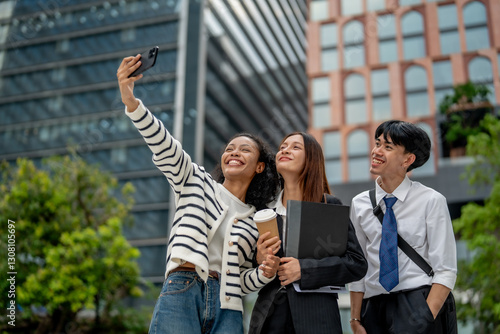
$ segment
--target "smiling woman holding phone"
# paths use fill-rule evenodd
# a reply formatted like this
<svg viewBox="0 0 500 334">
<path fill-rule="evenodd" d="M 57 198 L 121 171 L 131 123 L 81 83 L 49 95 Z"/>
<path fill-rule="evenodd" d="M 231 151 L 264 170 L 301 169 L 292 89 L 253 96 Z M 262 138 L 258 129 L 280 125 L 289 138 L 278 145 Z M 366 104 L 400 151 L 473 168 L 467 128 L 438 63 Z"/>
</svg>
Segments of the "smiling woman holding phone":
<svg viewBox="0 0 500 334">
<path fill-rule="evenodd" d="M 273 154 L 260 138 L 249 134 L 240 134 L 233 137 L 227 145 L 221 157 L 220 164 L 222 174 L 220 179 L 216 180 L 200 166 L 192 162 L 190 156 L 182 150 L 181 144 L 175 140 L 161 122 L 133 95 L 134 83 L 142 78 L 143 74 L 133 77 L 129 76 L 141 65 L 140 56 L 124 58 L 117 72 L 122 101 L 126 107 L 126 113 L 143 137 L 153 153 L 153 161 L 167 179 L 175 194 L 174 198 L 176 209 L 167 249 L 165 281 L 155 307 L 149 331 L 151 333 L 243 333 L 242 308 L 242 296 L 261 288 L 275 276 L 278 259 L 271 255 L 266 256 L 268 263 L 276 265 L 253 268 L 252 259 L 259 233 L 252 219 L 256 207 L 262 207 L 275 197 L 278 181 Z"/>
</svg>

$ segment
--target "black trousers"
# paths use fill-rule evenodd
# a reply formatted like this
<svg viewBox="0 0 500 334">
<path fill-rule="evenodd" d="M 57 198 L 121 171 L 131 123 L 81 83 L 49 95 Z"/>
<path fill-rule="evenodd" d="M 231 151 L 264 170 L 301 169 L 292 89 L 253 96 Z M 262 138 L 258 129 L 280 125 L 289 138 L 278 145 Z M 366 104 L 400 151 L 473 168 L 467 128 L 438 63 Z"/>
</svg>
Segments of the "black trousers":
<svg viewBox="0 0 500 334">
<path fill-rule="evenodd" d="M 420 288 L 376 296 L 363 300 L 361 314 L 361 322 L 368 334 L 457 334 L 457 324 L 455 302 L 451 291 L 448 297 L 435 320 L 427 304 L 426 299 L 431 288 L 430 286 L 425 286 Z"/>
<path fill-rule="evenodd" d="M 271 307 L 272 312 L 270 312 L 263 325 L 261 333 L 264 334 L 295 334 L 291 312 L 286 291 L 279 291 L 274 299 L 272 309 Z"/>
</svg>

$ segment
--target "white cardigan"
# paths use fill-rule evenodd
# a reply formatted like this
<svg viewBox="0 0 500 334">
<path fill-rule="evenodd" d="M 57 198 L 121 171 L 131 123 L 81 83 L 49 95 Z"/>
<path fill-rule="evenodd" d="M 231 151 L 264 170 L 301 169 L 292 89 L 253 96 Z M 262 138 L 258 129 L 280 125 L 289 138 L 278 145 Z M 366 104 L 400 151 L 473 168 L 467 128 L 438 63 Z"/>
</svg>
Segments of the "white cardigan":
<svg viewBox="0 0 500 334">
<path fill-rule="evenodd" d="M 208 246 L 216 230 L 224 219 L 227 212 L 227 207 L 222 200 L 220 194 L 219 184 L 200 166 L 192 162 L 190 156 L 182 150 L 181 144 L 173 138 L 161 122 L 139 100 L 140 104 L 136 111 L 126 113 L 144 138 L 153 153 L 153 161 L 166 177 L 175 193 L 176 210 L 167 250 L 167 260 L 165 278 L 170 271 L 186 261 L 195 264 L 197 272 L 203 280 L 207 281 L 209 268 L 208 255 Z M 225 239 L 222 262 L 220 298 L 221 308 L 235 310 L 243 312 L 242 295 L 258 290 L 274 278 L 267 278 L 262 275 L 262 271 L 252 267 L 252 259 L 259 233 L 252 218 L 256 208 L 252 207 L 249 211 L 234 220 L 233 224 L 229 224 L 225 233 Z"/>
</svg>

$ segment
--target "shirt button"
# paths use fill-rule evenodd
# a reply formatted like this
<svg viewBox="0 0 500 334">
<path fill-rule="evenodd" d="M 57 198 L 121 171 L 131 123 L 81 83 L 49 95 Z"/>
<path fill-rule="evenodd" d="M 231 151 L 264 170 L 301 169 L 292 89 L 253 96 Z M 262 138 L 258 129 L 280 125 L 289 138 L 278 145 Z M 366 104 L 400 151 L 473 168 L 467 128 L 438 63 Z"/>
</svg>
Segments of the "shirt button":
<svg viewBox="0 0 500 334">
<path fill-rule="evenodd" d="M 231 297 L 227 296 L 225 297 L 226 301 L 229 301 L 231 299 L 229 298 Z"/>
<path fill-rule="evenodd" d="M 230 270 L 227 270 L 226 273 L 228 276 L 230 274 Z"/>
<path fill-rule="evenodd" d="M 234 220 L 234 224 L 238 223 L 238 219 L 235 218 Z"/>
<path fill-rule="evenodd" d="M 233 246 L 233 242 L 231 241 L 230 240 L 228 244 L 230 245 L 228 246 Z"/>
</svg>

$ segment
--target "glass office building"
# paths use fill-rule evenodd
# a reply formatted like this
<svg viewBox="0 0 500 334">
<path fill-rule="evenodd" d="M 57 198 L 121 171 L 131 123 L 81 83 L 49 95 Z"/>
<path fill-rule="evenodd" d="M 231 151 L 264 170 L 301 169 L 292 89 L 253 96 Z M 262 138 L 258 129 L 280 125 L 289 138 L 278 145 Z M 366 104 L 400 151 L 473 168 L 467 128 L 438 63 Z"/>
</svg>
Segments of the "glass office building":
<svg viewBox="0 0 500 334">
<path fill-rule="evenodd" d="M 136 188 L 134 209 L 135 225 L 126 229 L 126 236 L 141 252 L 140 264 L 143 276 L 156 284 L 163 282 L 167 238 L 171 219 L 170 189 L 164 177 L 152 163 L 149 149 L 124 113 L 116 79 L 116 71 L 123 57 L 140 53 L 154 46 L 160 46 L 156 65 L 136 84 L 135 93 L 183 144 L 196 162 L 211 170 L 217 163 L 224 144 L 235 133 L 245 131 L 262 135 L 275 149 L 286 132 L 307 129 L 307 77 L 305 71 L 305 50 L 306 0 L 282 1 L 110 0 L 106 1 L 54 0 L 48 1 L 20 0 L 0 2 L 0 159 L 12 162 L 18 157 L 27 157 L 39 162 L 42 158 L 67 152 L 68 144 L 76 147 L 78 153 L 90 163 L 99 163 L 103 170 L 111 171 L 121 182 L 131 182 Z"/>
</svg>

